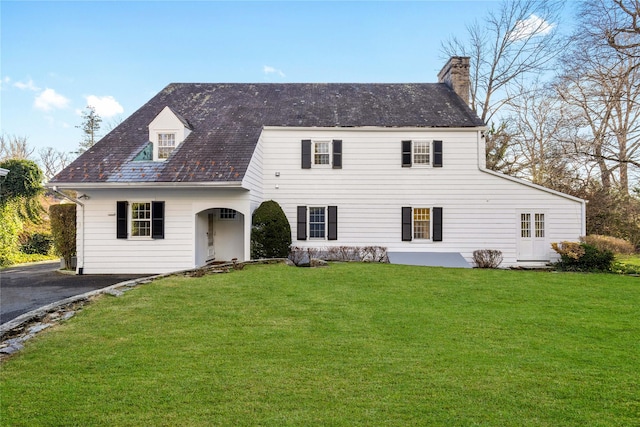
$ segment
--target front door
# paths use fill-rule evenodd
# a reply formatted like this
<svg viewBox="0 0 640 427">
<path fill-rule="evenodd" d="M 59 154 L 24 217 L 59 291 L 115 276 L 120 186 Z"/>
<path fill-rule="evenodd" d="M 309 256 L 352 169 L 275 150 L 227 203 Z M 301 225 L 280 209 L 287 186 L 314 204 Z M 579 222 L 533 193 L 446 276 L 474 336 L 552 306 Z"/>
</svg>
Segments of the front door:
<svg viewBox="0 0 640 427">
<path fill-rule="evenodd" d="M 207 261 L 215 259 L 215 248 L 214 244 L 215 230 L 215 213 L 209 213 L 208 216 L 207 240 Z"/>
<path fill-rule="evenodd" d="M 519 223 L 520 225 L 518 247 L 518 261 L 549 261 L 549 247 L 546 236 L 546 218 L 545 213 L 539 212 L 521 212 L 519 215 Z"/>
</svg>

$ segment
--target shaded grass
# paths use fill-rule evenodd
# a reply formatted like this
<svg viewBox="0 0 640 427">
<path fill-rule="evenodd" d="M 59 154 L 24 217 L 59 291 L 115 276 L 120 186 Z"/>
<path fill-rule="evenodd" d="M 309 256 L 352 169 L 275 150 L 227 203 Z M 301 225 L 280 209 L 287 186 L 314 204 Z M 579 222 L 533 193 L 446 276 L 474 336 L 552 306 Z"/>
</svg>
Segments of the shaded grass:
<svg viewBox="0 0 640 427">
<path fill-rule="evenodd" d="M 305 269 L 282 266 L 251 266 L 239 272 L 193 279 L 173 277 L 130 291 L 120 298 L 105 297 L 53 331 L 43 333 L 19 355 L 2 365 L 0 403 L 3 425 L 393 425 L 591 425 L 637 425 L 640 417 L 640 284 L 637 278 L 611 275 L 445 269 L 373 264 L 333 264 L 327 269 Z"/>
</svg>

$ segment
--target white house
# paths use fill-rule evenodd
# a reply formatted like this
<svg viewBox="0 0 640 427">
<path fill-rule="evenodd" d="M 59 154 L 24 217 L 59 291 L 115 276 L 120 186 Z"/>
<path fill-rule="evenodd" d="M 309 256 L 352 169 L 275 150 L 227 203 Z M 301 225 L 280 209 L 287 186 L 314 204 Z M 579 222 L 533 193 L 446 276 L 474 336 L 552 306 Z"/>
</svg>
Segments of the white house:
<svg viewBox="0 0 640 427">
<path fill-rule="evenodd" d="M 439 74 L 439 84 L 170 84 L 53 179 L 48 186 L 78 191 L 78 273 L 160 273 L 198 267 L 210 260 L 250 259 L 251 214 L 263 200 L 276 200 L 291 222 L 293 246 L 326 248 L 332 246 L 386 246 L 393 261 L 430 265 L 471 266 L 474 249 L 497 249 L 503 252 L 505 266 L 548 262 L 554 258 L 551 242 L 576 239 L 585 234 L 585 201 L 485 169 L 484 125 L 466 104 L 468 89 L 468 58 L 453 57 Z"/>
</svg>

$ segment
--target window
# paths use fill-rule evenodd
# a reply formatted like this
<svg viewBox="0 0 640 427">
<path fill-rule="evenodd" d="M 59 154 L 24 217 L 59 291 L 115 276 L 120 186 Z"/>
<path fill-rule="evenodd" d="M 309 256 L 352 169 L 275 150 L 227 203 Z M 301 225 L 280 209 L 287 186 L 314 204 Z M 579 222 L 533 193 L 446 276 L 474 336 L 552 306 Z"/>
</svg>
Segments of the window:
<svg viewBox="0 0 640 427">
<path fill-rule="evenodd" d="M 297 206 L 297 240 L 308 240 L 306 238 L 315 239 L 337 240 L 338 227 L 337 212 L 337 206 L 317 207 Z"/>
<path fill-rule="evenodd" d="M 310 169 L 313 167 L 330 167 L 334 169 L 342 169 L 342 140 L 325 141 L 321 140 L 302 140 L 301 159 L 301 167 L 304 169 Z"/>
<path fill-rule="evenodd" d="M 421 164 L 426 165 L 430 164 L 430 143 L 426 141 L 413 141 L 413 164 Z"/>
<path fill-rule="evenodd" d="M 436 140 L 432 141 L 422 140 L 403 140 L 401 147 L 402 147 L 401 151 L 402 167 L 411 167 L 415 165 L 438 167 L 443 167 L 443 160 L 442 141 Z"/>
<path fill-rule="evenodd" d="M 527 213 L 522 213 L 521 216 L 521 237 L 524 238 L 530 238 L 531 236 L 531 224 L 530 226 L 531 218 L 531 214 Z"/>
<path fill-rule="evenodd" d="M 219 219 L 224 220 L 232 220 L 236 219 L 237 211 L 233 209 L 223 208 L 221 208 L 219 212 Z"/>
<path fill-rule="evenodd" d="M 158 159 L 167 159 L 171 153 L 176 147 L 175 134 L 171 133 L 158 133 Z"/>
<path fill-rule="evenodd" d="M 311 239 L 325 238 L 325 207 L 309 207 L 309 235 Z"/>
<path fill-rule="evenodd" d="M 423 240 L 429 240 L 433 242 L 439 242 L 443 240 L 443 207 L 423 208 L 402 207 L 401 224 L 402 241 Z"/>
<path fill-rule="evenodd" d="M 414 208 L 413 213 L 413 239 L 430 239 L 431 213 L 429 208 Z"/>
<path fill-rule="evenodd" d="M 314 165 L 330 165 L 329 142 L 314 142 Z"/>
<path fill-rule="evenodd" d="M 151 236 L 151 203 L 134 203 L 131 204 L 131 235 L 134 237 L 146 237 Z"/>
<path fill-rule="evenodd" d="M 544 238 L 545 236 L 545 221 L 544 214 L 542 213 L 536 213 L 535 216 L 535 237 L 538 238 Z"/>
<path fill-rule="evenodd" d="M 131 237 L 150 237 L 153 239 L 164 239 L 164 232 L 165 202 L 161 201 L 145 202 L 134 202 L 130 204 L 126 201 L 118 201 L 116 213 L 116 239 L 127 239 L 131 230 Z"/>
</svg>

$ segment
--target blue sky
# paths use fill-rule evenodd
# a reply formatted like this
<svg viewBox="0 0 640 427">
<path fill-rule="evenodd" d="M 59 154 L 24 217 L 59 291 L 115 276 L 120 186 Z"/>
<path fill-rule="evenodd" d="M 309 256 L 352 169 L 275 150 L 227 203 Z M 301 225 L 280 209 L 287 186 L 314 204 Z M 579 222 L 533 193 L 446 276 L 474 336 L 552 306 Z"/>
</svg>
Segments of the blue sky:
<svg viewBox="0 0 640 427">
<path fill-rule="evenodd" d="M 29 144 L 37 149 L 50 146 L 60 151 L 75 151 L 81 138 L 79 112 L 91 102 L 103 118 L 103 127 L 131 114 L 170 82 L 435 82 L 437 73 L 445 62 L 440 47 L 442 41 L 454 34 L 464 36 L 466 25 L 498 5 L 497 1 L 391 1 L 323 2 L 301 1 L 277 2 L 168 1 L 44 2 L 3 0 L 0 4 L 1 33 L 0 58 L 0 130 L 6 134 L 27 137 Z"/>
</svg>

